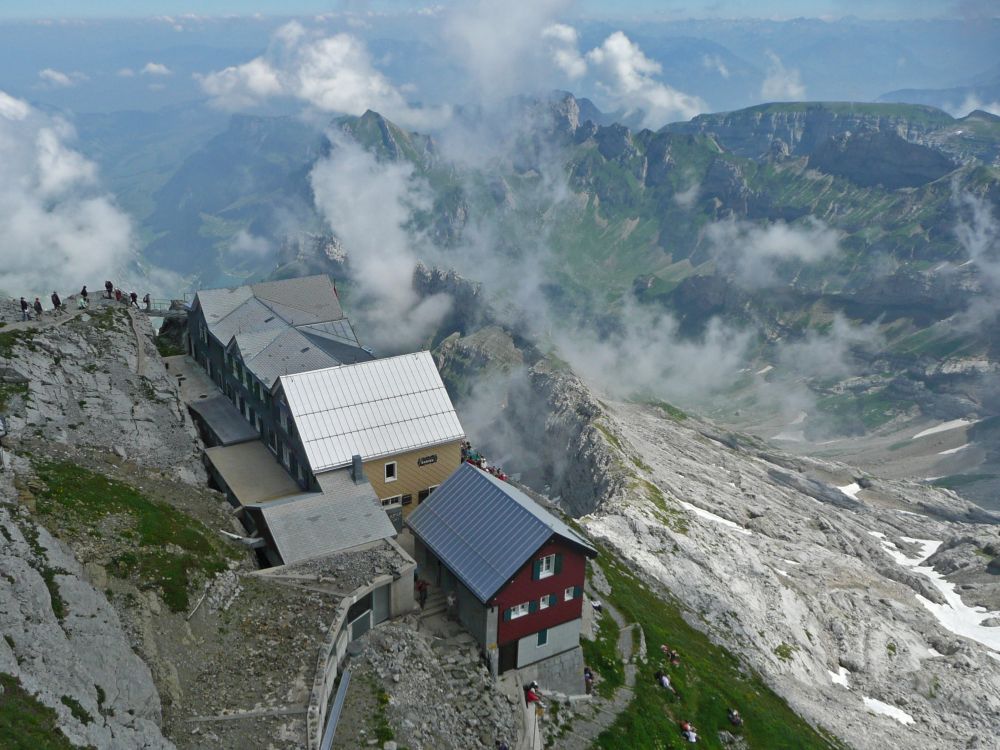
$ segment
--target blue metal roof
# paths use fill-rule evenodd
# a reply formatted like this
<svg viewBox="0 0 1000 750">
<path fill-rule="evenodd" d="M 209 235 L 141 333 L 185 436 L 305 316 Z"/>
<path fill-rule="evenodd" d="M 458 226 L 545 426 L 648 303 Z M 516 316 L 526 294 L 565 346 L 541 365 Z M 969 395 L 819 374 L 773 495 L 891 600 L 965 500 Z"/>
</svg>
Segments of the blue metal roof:
<svg viewBox="0 0 1000 750">
<path fill-rule="evenodd" d="M 405 524 L 456 576 L 481 602 L 486 603 L 509 581 L 532 555 L 554 535 L 582 548 L 592 556 L 596 555 L 595 548 L 563 522 L 545 510 L 522 491 L 465 462 L 411 514 Z"/>
</svg>

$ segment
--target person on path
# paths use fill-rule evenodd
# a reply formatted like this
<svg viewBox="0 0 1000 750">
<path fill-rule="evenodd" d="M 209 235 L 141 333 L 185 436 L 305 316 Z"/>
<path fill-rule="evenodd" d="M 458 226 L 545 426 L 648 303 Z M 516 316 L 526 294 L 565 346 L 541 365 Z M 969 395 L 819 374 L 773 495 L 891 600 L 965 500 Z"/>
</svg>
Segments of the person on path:
<svg viewBox="0 0 1000 750">
<path fill-rule="evenodd" d="M 136 292 L 132 291 L 129 295 L 130 300 L 130 304 L 138 309 L 139 309 L 138 300 L 138 296 Z"/>
<path fill-rule="evenodd" d="M 80 297 L 83 301 L 83 305 L 81 307 L 89 306 L 89 296 L 86 285 L 84 285 L 80 293 Z"/>
<path fill-rule="evenodd" d="M 585 666 L 584 671 L 585 693 L 589 696 L 592 692 L 594 680 L 593 672 L 589 666 Z"/>
<path fill-rule="evenodd" d="M 114 286 L 110 280 L 106 280 L 104 285 L 107 295 L 107 299 L 112 299 L 112 294 Z"/>
<path fill-rule="evenodd" d="M 121 302 L 122 300 L 122 294 L 121 290 L 116 288 L 114 291 L 114 298 L 117 302 Z"/>
<path fill-rule="evenodd" d="M 142 300 L 146 312 L 149 312 L 151 309 L 151 300 L 148 291 L 144 296 Z"/>
<path fill-rule="evenodd" d="M 43 310 L 42 305 L 39 298 L 36 297 L 33 304 L 37 319 L 41 320 Z"/>
<path fill-rule="evenodd" d="M 30 314 L 29 312 L 30 306 L 26 299 L 22 296 L 20 299 L 20 305 L 22 317 L 21 320 L 26 321 L 30 319 Z"/>
<path fill-rule="evenodd" d="M 51 296 L 51 300 L 53 305 L 54 311 L 59 311 L 62 307 L 62 302 L 59 296 L 54 290 Z"/>
<path fill-rule="evenodd" d="M 87 300 L 83 295 L 78 297 L 77 305 L 78 309 L 87 309 Z"/>
</svg>

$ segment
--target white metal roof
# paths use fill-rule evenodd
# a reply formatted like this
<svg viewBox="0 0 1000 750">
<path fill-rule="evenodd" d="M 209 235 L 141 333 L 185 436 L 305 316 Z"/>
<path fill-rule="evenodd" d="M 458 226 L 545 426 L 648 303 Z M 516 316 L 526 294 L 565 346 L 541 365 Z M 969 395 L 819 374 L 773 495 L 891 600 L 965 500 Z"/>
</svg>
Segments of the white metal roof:
<svg viewBox="0 0 1000 750">
<path fill-rule="evenodd" d="M 423 352 L 283 376 L 280 383 L 313 472 L 318 473 L 350 464 L 353 455 L 358 454 L 365 460 L 401 453 L 464 438 L 464 432 L 430 352 Z"/>
</svg>

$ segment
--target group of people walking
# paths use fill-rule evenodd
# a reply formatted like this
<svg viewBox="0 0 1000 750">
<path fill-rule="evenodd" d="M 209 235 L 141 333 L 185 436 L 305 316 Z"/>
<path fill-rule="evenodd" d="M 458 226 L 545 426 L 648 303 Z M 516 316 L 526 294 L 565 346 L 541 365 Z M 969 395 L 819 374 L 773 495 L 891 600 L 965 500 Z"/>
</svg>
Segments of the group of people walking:
<svg viewBox="0 0 1000 750">
<path fill-rule="evenodd" d="M 134 291 L 127 293 L 116 287 L 111 281 L 105 281 L 105 299 L 111 300 L 149 312 L 151 308 L 151 299 L 148 292 L 142 298 L 143 307 L 140 308 L 138 294 Z M 43 305 L 39 297 L 35 297 L 33 302 L 29 302 L 27 298 L 22 296 L 19 303 L 22 321 L 27 321 L 33 319 L 41 319 L 44 311 Z M 90 306 L 90 297 L 86 284 L 77 295 L 77 309 L 84 309 Z M 64 303 L 57 292 L 53 291 L 50 297 L 52 308 L 51 312 L 58 313 L 65 310 Z"/>
</svg>

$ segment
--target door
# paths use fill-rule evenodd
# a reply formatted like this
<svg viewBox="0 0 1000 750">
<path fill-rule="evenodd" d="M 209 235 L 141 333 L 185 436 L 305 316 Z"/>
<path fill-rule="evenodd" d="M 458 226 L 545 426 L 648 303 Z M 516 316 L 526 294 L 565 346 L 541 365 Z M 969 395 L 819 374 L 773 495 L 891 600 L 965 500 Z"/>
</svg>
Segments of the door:
<svg viewBox="0 0 1000 750">
<path fill-rule="evenodd" d="M 499 649 L 499 673 L 502 674 L 511 669 L 515 669 L 517 665 L 518 655 L 518 645 L 519 641 L 515 640 L 513 642 L 501 645 Z"/>
</svg>

